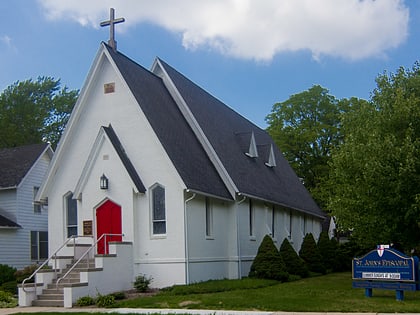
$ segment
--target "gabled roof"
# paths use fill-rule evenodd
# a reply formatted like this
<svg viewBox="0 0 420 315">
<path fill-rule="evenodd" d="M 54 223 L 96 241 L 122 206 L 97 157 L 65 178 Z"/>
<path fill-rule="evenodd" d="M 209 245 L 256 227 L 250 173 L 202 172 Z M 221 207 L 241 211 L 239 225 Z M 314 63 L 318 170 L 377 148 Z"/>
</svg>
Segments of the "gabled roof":
<svg viewBox="0 0 420 315">
<path fill-rule="evenodd" d="M 111 125 L 107 126 L 109 127 L 101 126 L 101 127 L 94 143 L 89 154 L 87 161 L 83 169 L 82 174 L 76 186 L 74 193 L 77 199 L 81 198 L 81 194 L 90 174 L 96 160 L 100 151 L 101 146 L 106 138 L 110 142 L 121 161 L 125 169 L 133 184 L 136 191 L 140 193 L 145 193 L 146 189 L 138 174 L 125 151 L 117 135 Z"/>
<path fill-rule="evenodd" d="M 0 228 L 21 228 L 21 226 L 13 221 L 1 215 L 0 216 Z"/>
<path fill-rule="evenodd" d="M 226 198 L 236 198 L 236 193 L 280 205 L 317 216 L 324 217 L 323 213 L 313 200 L 267 132 L 258 127 L 240 115 L 198 86 L 160 59 L 156 60 L 151 73 L 127 57 L 103 43 L 147 118 L 188 189 Z M 252 137 L 254 137 L 258 153 L 255 158 L 247 155 Z"/>
<path fill-rule="evenodd" d="M 114 50 L 107 45 L 103 43 L 137 101 L 167 153 L 188 189 L 206 194 L 220 197 L 226 199 L 232 199 L 232 197 L 206 153 L 194 134 L 178 107 L 165 86 L 161 78 L 147 70 L 119 52 L 114 52 Z"/>
<path fill-rule="evenodd" d="M 47 148 L 49 146 L 46 142 L 41 144 L 34 144 L 11 148 L 0 149 L 0 189 L 11 188 L 17 187 L 34 164 L 41 155 Z"/>
<path fill-rule="evenodd" d="M 131 179 L 136 187 L 138 192 L 145 193 L 146 189 L 138 174 L 126 153 L 119 139 L 111 125 L 107 127 L 102 127 L 107 135 L 111 142 L 126 170 Z"/>
</svg>

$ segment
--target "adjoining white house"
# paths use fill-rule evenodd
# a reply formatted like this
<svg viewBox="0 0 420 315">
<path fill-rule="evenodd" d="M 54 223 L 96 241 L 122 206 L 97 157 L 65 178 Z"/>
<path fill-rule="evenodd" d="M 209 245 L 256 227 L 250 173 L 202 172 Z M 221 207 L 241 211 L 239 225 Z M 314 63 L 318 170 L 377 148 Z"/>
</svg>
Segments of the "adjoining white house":
<svg viewBox="0 0 420 315">
<path fill-rule="evenodd" d="M 236 279 L 247 275 L 261 241 L 266 234 L 270 234 L 278 245 L 287 237 L 298 251 L 305 233 L 320 234 L 324 214 L 315 203 L 268 134 L 195 84 L 157 57 L 149 71 L 106 44 L 102 42 L 49 169 L 47 179 L 43 184 L 38 195 L 39 200 L 48 205 L 49 217 L 50 253 L 54 252 L 72 236 L 78 235 L 59 251 L 59 256 L 82 256 L 79 247 L 98 242 L 91 250 L 95 255 L 94 270 L 81 271 L 77 278 L 77 285 L 60 282 L 64 289 L 62 305 L 69 307 L 81 296 L 130 289 L 136 276 L 142 274 L 153 278 L 152 286 L 159 287 L 223 278 Z M 20 305 L 30 305 L 36 297 L 21 291 Z M 37 290 L 39 294 L 49 278 L 43 274 L 39 275 Z M 55 257 L 49 264 L 57 264 Z"/>
<path fill-rule="evenodd" d="M 44 260 L 48 257 L 48 214 L 47 209 L 39 204 L 34 203 L 35 196 L 45 175 L 53 154 L 51 147 L 47 144 L 36 144 L 10 148 L 0 149 L 0 264 L 5 264 L 20 269 Z"/>
</svg>

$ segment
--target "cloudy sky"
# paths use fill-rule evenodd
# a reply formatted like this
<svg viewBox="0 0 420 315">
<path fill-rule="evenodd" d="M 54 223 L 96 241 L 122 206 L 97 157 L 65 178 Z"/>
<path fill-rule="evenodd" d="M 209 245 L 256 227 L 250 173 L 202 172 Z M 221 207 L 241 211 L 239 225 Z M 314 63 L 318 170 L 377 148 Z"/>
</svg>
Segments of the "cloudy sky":
<svg viewBox="0 0 420 315">
<path fill-rule="evenodd" d="M 100 43 L 109 39 L 109 28 L 100 28 L 100 22 L 109 19 L 109 7 L 115 8 L 116 17 L 124 17 L 126 21 L 116 26 L 117 49 L 149 69 L 157 55 L 222 101 L 261 127 L 266 127 L 265 118 L 274 103 L 284 101 L 292 95 L 306 90 L 315 84 L 320 84 L 338 98 L 358 97 L 368 99 L 375 86 L 375 77 L 385 71 L 394 73 L 399 66 L 410 67 L 420 58 L 420 1 L 413 0 L 173 0 L 4 0 L 0 0 L 0 91 L 14 82 L 42 76 L 53 76 L 72 89 L 81 88 Z"/>
</svg>

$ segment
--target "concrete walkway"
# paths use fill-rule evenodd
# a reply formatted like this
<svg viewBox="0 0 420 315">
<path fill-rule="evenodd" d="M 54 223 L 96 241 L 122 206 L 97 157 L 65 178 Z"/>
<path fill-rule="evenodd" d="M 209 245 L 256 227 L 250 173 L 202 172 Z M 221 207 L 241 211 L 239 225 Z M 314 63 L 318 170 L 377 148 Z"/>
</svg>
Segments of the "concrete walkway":
<svg viewBox="0 0 420 315">
<path fill-rule="evenodd" d="M 93 312 L 127 314 L 180 314 L 203 315 L 390 315 L 387 313 L 337 313 L 315 312 L 304 312 L 300 313 L 296 312 L 273 312 L 251 311 L 238 311 L 216 310 L 201 310 L 179 309 L 147 309 L 125 308 L 110 309 L 85 307 L 81 308 L 76 307 L 72 308 L 52 307 L 18 307 L 14 308 L 0 308 L 0 315 L 6 315 L 18 313 L 50 312 L 52 313 L 81 312 L 91 313 Z M 420 314 L 420 313 L 404 313 L 403 315 L 409 315 Z M 399 315 L 399 313 L 392 313 L 392 315 Z"/>
</svg>

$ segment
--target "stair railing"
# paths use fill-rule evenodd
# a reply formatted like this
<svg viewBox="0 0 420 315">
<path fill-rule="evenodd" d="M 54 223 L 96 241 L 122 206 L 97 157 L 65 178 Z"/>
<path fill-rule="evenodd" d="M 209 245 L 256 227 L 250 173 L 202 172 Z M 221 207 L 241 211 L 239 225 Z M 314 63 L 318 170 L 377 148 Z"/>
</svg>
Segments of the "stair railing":
<svg viewBox="0 0 420 315">
<path fill-rule="evenodd" d="M 50 260 L 54 258 L 54 266 L 55 278 L 57 274 L 57 267 L 56 269 L 57 259 L 57 255 L 59 251 L 72 241 L 73 241 L 74 251 L 75 253 L 76 243 L 76 238 L 85 237 L 93 238 L 91 237 L 93 236 L 82 236 L 74 235 L 70 237 L 59 247 L 59 248 L 42 263 L 31 275 L 23 280 L 21 285 L 24 292 L 27 292 L 25 286 L 26 282 L 35 277 L 35 276 L 43 267 L 47 265 Z"/>
<path fill-rule="evenodd" d="M 108 251 L 107 244 L 106 239 L 107 241 L 107 236 L 119 236 L 123 237 L 125 235 L 123 234 L 115 234 L 110 233 L 106 234 L 102 234 L 85 252 L 81 256 L 69 269 L 65 274 L 56 281 L 56 287 L 58 290 L 59 284 L 59 283 L 69 275 L 80 262 L 84 258 L 85 258 L 92 249 L 96 248 L 97 244 L 103 239 L 104 239 L 105 245 L 105 254 L 109 254 L 106 252 Z M 88 263 L 87 269 L 89 269 L 89 258 L 88 261 L 87 259 Z"/>
</svg>

